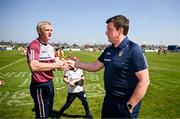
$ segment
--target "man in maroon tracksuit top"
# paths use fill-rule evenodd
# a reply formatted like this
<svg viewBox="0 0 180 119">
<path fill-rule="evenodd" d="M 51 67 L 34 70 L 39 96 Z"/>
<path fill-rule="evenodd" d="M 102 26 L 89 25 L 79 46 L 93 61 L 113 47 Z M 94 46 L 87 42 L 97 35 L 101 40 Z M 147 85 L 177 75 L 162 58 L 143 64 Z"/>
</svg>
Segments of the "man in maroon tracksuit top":
<svg viewBox="0 0 180 119">
<path fill-rule="evenodd" d="M 52 110 L 53 104 L 54 93 L 54 89 L 52 80 L 54 76 L 53 74 L 53 70 L 56 69 L 61 69 L 68 70 L 69 68 L 68 64 L 65 61 L 55 60 L 55 54 L 53 46 L 50 44 L 48 42 L 51 37 L 52 33 L 52 27 L 51 23 L 46 21 L 39 22 L 36 28 L 38 33 L 38 38 L 34 40 L 28 45 L 27 52 L 27 58 L 28 64 L 32 74 L 31 78 L 30 91 L 30 92 L 35 104 L 35 108 L 36 118 L 48 118 L 49 115 Z"/>
</svg>

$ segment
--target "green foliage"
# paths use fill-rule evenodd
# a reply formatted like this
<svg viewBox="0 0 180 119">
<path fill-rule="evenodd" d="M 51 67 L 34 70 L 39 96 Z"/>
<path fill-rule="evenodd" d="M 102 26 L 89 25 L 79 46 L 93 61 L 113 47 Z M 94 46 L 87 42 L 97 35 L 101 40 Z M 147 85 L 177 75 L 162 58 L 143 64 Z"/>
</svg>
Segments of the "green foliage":
<svg viewBox="0 0 180 119">
<path fill-rule="evenodd" d="M 180 88 L 180 54 L 178 53 L 167 53 L 167 55 L 158 55 L 155 53 L 146 53 L 147 60 L 149 65 L 150 77 L 151 82 L 148 90 L 143 100 L 142 106 L 139 115 L 140 118 L 180 118 L 180 113 L 179 109 L 180 105 L 180 94 L 179 96 Z M 34 104 L 29 92 L 29 85 L 31 76 L 27 65 L 26 56 L 21 55 L 18 51 L 0 51 L 0 80 L 5 81 L 5 85 L 0 87 L 0 118 L 32 118 L 36 115 L 30 110 L 33 108 Z M 103 68 L 102 70 L 94 73 L 84 71 L 85 79 L 85 89 L 91 112 L 94 118 L 101 118 L 101 111 L 104 94 L 103 73 Z M 54 85 L 55 93 L 53 110 L 57 112 L 66 101 L 67 91 L 66 84 L 62 81 L 63 75 L 63 71 L 55 71 Z M 89 62 L 96 61 L 101 53 L 99 52 L 65 52 L 66 58 L 67 60 L 70 56 L 75 55 L 79 57 L 81 61 Z M 65 112 L 66 115 L 79 115 L 78 119 L 85 115 L 83 107 L 80 101 L 77 98 L 75 101 Z M 68 118 L 68 116 L 64 116 L 63 118 Z"/>
</svg>

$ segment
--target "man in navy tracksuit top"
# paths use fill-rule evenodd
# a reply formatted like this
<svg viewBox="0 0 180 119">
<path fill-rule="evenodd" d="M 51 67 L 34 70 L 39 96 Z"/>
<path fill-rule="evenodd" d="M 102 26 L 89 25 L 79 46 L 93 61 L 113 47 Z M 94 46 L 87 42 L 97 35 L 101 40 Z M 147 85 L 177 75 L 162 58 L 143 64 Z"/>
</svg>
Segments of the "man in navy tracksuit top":
<svg viewBox="0 0 180 119">
<path fill-rule="evenodd" d="M 105 92 L 106 92 L 102 108 L 102 118 L 137 118 L 141 103 L 141 101 L 145 94 L 149 84 L 149 74 L 146 59 L 143 53 L 142 48 L 135 43 L 129 40 L 127 36 L 128 31 L 129 27 L 129 20 L 125 16 L 121 15 L 117 15 L 108 19 L 106 22 L 107 24 L 107 29 L 106 34 L 108 38 L 112 45 L 106 48 L 97 61 L 88 63 L 86 62 L 72 61 L 68 63 L 71 65 L 91 72 L 97 71 L 105 67 L 104 72 L 104 80 Z"/>
</svg>

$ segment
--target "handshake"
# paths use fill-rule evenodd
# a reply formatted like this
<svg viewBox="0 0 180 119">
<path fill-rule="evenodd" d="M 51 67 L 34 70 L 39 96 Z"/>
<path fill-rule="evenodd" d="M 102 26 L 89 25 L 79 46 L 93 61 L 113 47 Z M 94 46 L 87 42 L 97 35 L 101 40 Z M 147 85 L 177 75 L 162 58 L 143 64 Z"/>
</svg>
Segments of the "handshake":
<svg viewBox="0 0 180 119">
<path fill-rule="evenodd" d="M 56 64 L 55 68 L 56 66 L 56 69 L 60 69 L 65 70 L 65 71 L 74 69 L 75 65 L 75 61 L 71 60 L 66 60 L 68 61 L 62 60 L 56 60 L 55 66 Z"/>
<path fill-rule="evenodd" d="M 75 62 L 80 60 L 79 59 L 77 56 L 72 56 L 71 59 L 67 60 L 61 59 L 63 60 L 59 60 L 58 56 L 56 59 L 55 58 L 57 65 L 57 69 L 62 69 L 66 71 L 69 70 L 73 70 L 75 67 Z"/>
</svg>

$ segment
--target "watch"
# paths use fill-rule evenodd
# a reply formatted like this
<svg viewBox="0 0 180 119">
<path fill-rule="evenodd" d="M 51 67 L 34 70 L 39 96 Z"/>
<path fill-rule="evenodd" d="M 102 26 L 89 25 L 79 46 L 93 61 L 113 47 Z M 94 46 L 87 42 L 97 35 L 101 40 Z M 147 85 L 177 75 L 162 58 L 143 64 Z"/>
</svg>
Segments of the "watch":
<svg viewBox="0 0 180 119">
<path fill-rule="evenodd" d="M 130 109 L 133 109 L 133 105 L 131 103 L 127 103 L 127 107 Z"/>
</svg>

